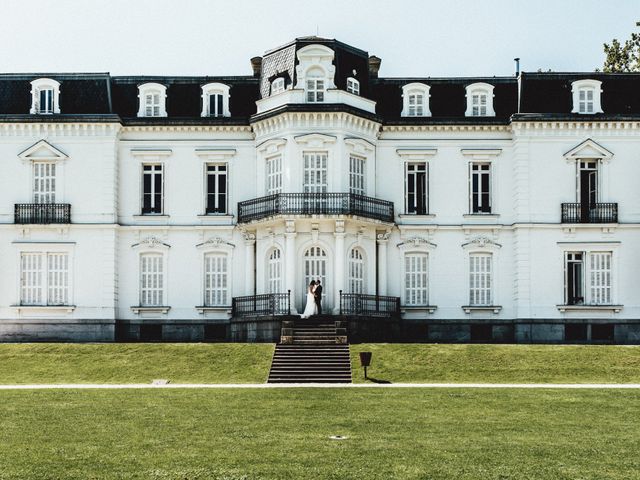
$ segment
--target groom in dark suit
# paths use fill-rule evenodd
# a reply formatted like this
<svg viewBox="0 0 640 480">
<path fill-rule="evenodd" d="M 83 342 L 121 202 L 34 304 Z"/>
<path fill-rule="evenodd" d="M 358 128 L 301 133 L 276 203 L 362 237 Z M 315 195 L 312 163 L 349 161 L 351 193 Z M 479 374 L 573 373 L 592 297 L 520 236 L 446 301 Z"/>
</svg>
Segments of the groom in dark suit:
<svg viewBox="0 0 640 480">
<path fill-rule="evenodd" d="M 316 287 L 314 291 L 314 298 L 317 308 L 317 314 L 320 315 L 322 314 L 322 307 L 321 303 L 322 297 L 322 291 L 323 289 L 320 280 L 316 280 Z"/>
</svg>

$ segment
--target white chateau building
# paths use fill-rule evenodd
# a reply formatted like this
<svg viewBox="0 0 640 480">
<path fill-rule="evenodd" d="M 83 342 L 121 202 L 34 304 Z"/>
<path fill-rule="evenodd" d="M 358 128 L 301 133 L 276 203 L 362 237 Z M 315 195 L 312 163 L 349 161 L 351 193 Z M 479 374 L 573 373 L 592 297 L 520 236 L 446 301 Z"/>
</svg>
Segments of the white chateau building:
<svg viewBox="0 0 640 480">
<path fill-rule="evenodd" d="M 324 286 L 323 311 L 349 320 L 349 337 L 415 341 L 576 342 L 640 343 L 640 74 L 518 73 L 512 77 L 464 78 L 379 78 L 380 58 L 335 40 L 306 36 L 252 59 L 252 77 L 114 77 L 107 74 L 0 74 L 0 159 L 3 169 L 0 193 L 0 339 L 6 341 L 57 340 L 107 341 L 146 340 L 199 341 L 205 340 L 278 341 L 281 320 L 302 311 L 306 285 L 319 278 Z"/>
</svg>

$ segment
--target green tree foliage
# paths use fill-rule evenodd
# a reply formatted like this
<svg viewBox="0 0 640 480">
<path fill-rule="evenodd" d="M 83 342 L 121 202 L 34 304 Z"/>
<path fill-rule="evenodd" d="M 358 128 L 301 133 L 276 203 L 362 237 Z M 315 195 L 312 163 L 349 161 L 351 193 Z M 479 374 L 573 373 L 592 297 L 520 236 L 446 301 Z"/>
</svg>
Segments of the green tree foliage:
<svg viewBox="0 0 640 480">
<path fill-rule="evenodd" d="M 623 43 L 614 38 L 610 44 L 605 43 L 604 46 L 605 59 L 603 67 L 603 72 L 640 72 L 640 33 L 632 33 L 630 39 L 625 40 Z M 640 26 L 640 22 L 636 22 L 636 26 Z"/>
</svg>

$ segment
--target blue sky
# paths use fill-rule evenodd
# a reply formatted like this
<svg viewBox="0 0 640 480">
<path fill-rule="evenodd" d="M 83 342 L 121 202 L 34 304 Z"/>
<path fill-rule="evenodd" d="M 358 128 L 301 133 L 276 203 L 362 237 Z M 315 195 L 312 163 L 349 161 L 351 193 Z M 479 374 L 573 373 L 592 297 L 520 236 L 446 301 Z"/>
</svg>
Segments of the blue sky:
<svg viewBox="0 0 640 480">
<path fill-rule="evenodd" d="M 487 0 L 483 1 L 377 0 L 333 1 L 277 0 L 3 0 L 0 20 L 1 72 L 38 72 L 109 71 L 113 74 L 186 75 L 247 75 L 251 73 L 249 58 L 297 37 L 316 34 L 349 43 L 382 58 L 381 76 L 439 76 L 508 75 L 513 73 L 513 57 L 522 57 L 522 70 L 591 71 L 603 63 L 602 43 L 615 38 L 627 38 L 631 32 L 640 30 L 634 23 L 640 20 L 640 0 Z"/>
</svg>

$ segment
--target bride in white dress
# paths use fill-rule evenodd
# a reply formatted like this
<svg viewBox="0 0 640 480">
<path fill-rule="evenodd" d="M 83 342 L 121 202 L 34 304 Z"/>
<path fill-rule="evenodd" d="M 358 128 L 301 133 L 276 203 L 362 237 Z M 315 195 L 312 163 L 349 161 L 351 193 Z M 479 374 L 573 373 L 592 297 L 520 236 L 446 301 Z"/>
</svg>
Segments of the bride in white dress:
<svg viewBox="0 0 640 480">
<path fill-rule="evenodd" d="M 316 282 L 312 280 L 307 290 L 307 296 L 306 305 L 304 311 L 301 316 L 301 318 L 305 319 L 317 314 L 317 306 L 315 302 L 315 298 L 314 294 L 316 286 Z"/>
</svg>

